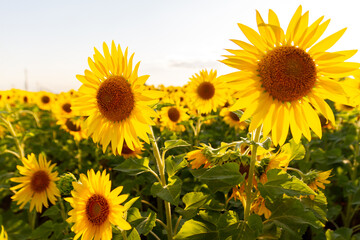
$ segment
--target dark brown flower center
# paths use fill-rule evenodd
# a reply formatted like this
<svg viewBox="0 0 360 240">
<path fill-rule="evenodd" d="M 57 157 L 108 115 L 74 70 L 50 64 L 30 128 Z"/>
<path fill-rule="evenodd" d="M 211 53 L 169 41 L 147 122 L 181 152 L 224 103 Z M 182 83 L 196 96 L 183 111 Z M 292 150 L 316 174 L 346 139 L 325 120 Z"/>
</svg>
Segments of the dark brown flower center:
<svg viewBox="0 0 360 240">
<path fill-rule="evenodd" d="M 70 103 L 66 103 L 62 105 L 62 109 L 66 112 L 69 113 L 72 111 L 71 108 L 71 104 Z"/>
<path fill-rule="evenodd" d="M 102 224 L 107 220 L 109 213 L 109 205 L 107 199 L 106 199 L 102 196 L 97 194 L 93 194 L 88 200 L 86 204 L 86 215 L 89 221 L 93 224 L 98 226 Z"/>
<path fill-rule="evenodd" d="M 124 142 L 123 147 L 121 153 L 122 154 L 129 155 L 127 154 L 132 154 L 134 151 L 130 149 L 127 145 L 125 141 Z"/>
<path fill-rule="evenodd" d="M 106 117 L 109 121 L 121 121 L 129 117 L 135 105 L 134 96 L 130 85 L 123 77 L 119 76 L 113 76 L 101 83 L 96 96 L 98 107 L 102 115 Z"/>
<path fill-rule="evenodd" d="M 37 193 L 40 193 L 46 190 L 49 185 L 50 181 L 49 175 L 44 171 L 42 170 L 38 170 L 32 175 L 30 183 L 30 186 L 33 191 Z"/>
<path fill-rule="evenodd" d="M 80 126 L 76 126 L 71 119 L 67 119 L 65 123 L 66 127 L 71 131 L 75 131 L 76 132 L 81 130 L 81 127 Z"/>
<path fill-rule="evenodd" d="M 197 93 L 200 97 L 201 98 L 205 100 L 209 100 L 210 99 L 214 96 L 215 92 L 215 88 L 213 84 L 209 82 L 203 82 L 198 86 L 197 91 Z"/>
<path fill-rule="evenodd" d="M 173 122 L 177 122 L 180 118 L 180 113 L 178 109 L 174 107 L 171 107 L 168 111 L 168 115 L 169 119 Z"/>
<path fill-rule="evenodd" d="M 28 103 L 28 97 L 26 96 L 23 97 L 23 102 L 26 103 Z"/>
<path fill-rule="evenodd" d="M 42 102 L 42 103 L 46 104 L 50 102 L 50 98 L 47 96 L 42 96 L 41 100 Z"/>
<path fill-rule="evenodd" d="M 262 58 L 258 64 L 258 68 L 259 74 L 262 80 L 262 85 L 271 96 L 280 101 L 287 102 L 298 100 L 307 95 L 315 85 L 317 74 L 315 63 L 308 53 L 303 50 L 293 46 L 280 46 L 270 51 Z"/>
<path fill-rule="evenodd" d="M 239 117 L 234 113 L 233 112 L 229 112 L 229 116 L 232 120 L 237 122 L 240 121 Z"/>
</svg>

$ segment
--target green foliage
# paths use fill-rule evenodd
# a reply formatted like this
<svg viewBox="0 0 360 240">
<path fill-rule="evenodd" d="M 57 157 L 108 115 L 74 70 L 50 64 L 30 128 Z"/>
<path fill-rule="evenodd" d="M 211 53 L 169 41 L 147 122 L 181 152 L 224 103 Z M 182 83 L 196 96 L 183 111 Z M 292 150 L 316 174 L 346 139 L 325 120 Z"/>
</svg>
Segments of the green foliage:
<svg viewBox="0 0 360 240">
<path fill-rule="evenodd" d="M 160 185 L 162 184 L 158 182 L 156 182 L 152 185 L 151 190 L 152 195 L 156 196 L 176 206 L 178 205 L 178 202 L 180 197 L 182 181 L 179 177 L 175 176 L 173 176 L 168 178 L 168 184 L 164 186 Z"/>
<path fill-rule="evenodd" d="M 147 172 L 151 170 L 149 166 L 149 159 L 147 158 L 143 158 L 139 159 L 135 158 L 129 158 L 127 159 L 126 159 L 120 164 L 114 168 L 114 170 L 124 172 L 130 175 L 137 175 L 142 173 Z"/>
<path fill-rule="evenodd" d="M 213 167 L 208 169 L 204 169 L 192 170 L 191 173 L 202 182 L 208 185 L 211 191 L 215 192 L 218 191 L 222 191 L 226 192 L 234 186 L 240 184 L 244 180 L 244 176 L 239 172 L 240 166 L 236 163 L 225 163 L 225 164 Z"/>
<path fill-rule="evenodd" d="M 282 197 L 284 193 L 288 196 L 298 196 L 315 195 L 316 193 L 307 185 L 294 176 L 292 176 L 285 172 L 279 169 L 272 169 L 267 172 L 267 182 L 264 184 L 259 183 L 258 187 L 263 197 L 269 199 L 271 203 L 277 198 Z"/>
</svg>

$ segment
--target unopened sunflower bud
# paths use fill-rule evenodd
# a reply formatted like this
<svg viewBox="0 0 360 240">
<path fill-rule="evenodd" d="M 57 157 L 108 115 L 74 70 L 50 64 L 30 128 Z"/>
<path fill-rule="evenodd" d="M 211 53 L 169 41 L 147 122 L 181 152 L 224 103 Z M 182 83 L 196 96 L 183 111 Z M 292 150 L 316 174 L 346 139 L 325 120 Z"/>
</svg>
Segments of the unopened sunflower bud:
<svg viewBox="0 0 360 240">
<path fill-rule="evenodd" d="M 66 195 L 70 195 L 70 194 L 73 189 L 72 181 L 73 182 L 78 181 L 72 173 L 66 173 L 62 175 L 61 174 L 59 181 L 57 182 L 57 186 L 59 189 L 61 193 L 61 195 L 68 196 Z"/>
</svg>

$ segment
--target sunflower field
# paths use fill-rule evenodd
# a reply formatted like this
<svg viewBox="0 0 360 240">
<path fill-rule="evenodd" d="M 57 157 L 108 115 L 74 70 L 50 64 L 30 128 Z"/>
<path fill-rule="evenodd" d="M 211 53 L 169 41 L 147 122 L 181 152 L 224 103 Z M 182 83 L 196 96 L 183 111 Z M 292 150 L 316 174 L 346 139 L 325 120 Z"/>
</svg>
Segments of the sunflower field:
<svg viewBox="0 0 360 240">
<path fill-rule="evenodd" d="M 301 5 L 295 12 L 286 29 L 281 28 L 277 15 L 270 9 L 267 22 L 256 12 L 257 30 L 238 24 L 245 37 L 241 40 L 231 40 L 235 45 L 221 61 L 234 71 L 225 75 L 218 75 L 216 69 L 201 69 L 192 75 L 185 86 L 154 86 L 145 84 L 149 75 L 138 76 L 140 64 L 133 61 L 134 53 L 115 42 L 103 43 L 103 49 L 95 49 L 93 56 L 88 58 L 88 69 L 76 77 L 82 84 L 79 89 L 55 94 L 47 91 L 33 92 L 16 89 L 0 91 L 0 239 L 59 239 L 196 240 L 277 239 L 360 240 L 360 144 L 360 63 L 348 61 L 358 50 L 328 51 L 343 35 L 344 29 L 321 38 L 330 22 L 322 17 L 309 24 L 309 12 L 303 13 Z"/>
</svg>

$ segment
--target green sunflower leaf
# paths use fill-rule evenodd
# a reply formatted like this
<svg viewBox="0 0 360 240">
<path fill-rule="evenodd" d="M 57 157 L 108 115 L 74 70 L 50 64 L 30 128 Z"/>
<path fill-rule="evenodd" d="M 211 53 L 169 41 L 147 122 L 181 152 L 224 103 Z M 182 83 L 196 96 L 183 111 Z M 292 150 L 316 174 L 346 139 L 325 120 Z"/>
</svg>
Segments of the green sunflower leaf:
<svg viewBox="0 0 360 240">
<path fill-rule="evenodd" d="M 225 164 L 206 169 L 191 170 L 190 172 L 197 178 L 204 183 L 208 185 L 210 189 L 214 192 L 219 191 L 227 191 L 234 186 L 240 184 L 244 180 L 244 176 L 239 172 L 240 166 L 236 163 L 225 163 Z"/>
<path fill-rule="evenodd" d="M 173 148 L 180 147 L 186 147 L 191 145 L 185 141 L 181 139 L 176 139 L 178 140 L 171 140 L 165 141 L 164 146 L 165 147 L 161 150 L 165 150 L 165 151 L 169 150 Z"/>
<path fill-rule="evenodd" d="M 168 178 L 168 183 L 166 186 L 162 187 L 160 183 L 156 182 L 152 185 L 151 190 L 151 194 L 171 203 L 172 204 L 176 206 L 178 205 L 179 200 L 181 191 L 182 181 L 179 177 L 175 176 L 172 176 Z"/>
<path fill-rule="evenodd" d="M 136 158 L 130 158 L 126 159 L 120 164 L 114 168 L 114 170 L 124 172 L 129 174 L 130 175 L 137 175 L 142 173 L 147 172 L 150 170 L 149 163 L 149 159 L 145 157 L 145 158 L 138 159 Z"/>
</svg>

